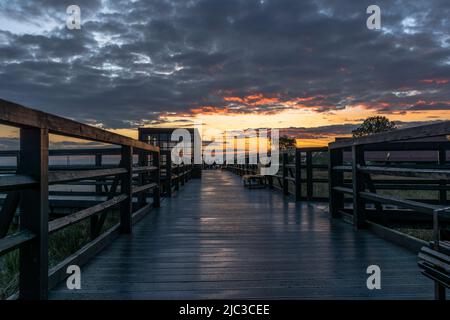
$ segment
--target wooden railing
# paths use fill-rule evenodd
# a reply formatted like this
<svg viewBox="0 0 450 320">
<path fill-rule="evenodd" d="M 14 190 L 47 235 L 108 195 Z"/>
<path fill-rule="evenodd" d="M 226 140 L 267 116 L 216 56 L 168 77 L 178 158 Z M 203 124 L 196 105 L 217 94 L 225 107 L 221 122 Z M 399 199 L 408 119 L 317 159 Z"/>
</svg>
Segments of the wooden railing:
<svg viewBox="0 0 450 320">
<path fill-rule="evenodd" d="M 111 164 L 112 161 L 104 158 L 114 158 L 118 164 L 121 153 L 121 148 L 76 148 L 74 149 L 57 149 L 49 150 L 49 157 L 67 157 L 67 164 L 49 165 L 49 171 L 73 170 L 110 169 L 117 167 L 117 164 Z M 178 165 L 172 164 L 169 151 L 161 151 L 161 157 L 160 161 L 161 171 L 160 179 L 162 196 L 170 196 L 172 191 L 177 190 L 189 180 L 192 178 L 192 174 L 193 166 L 182 164 Z M 72 186 L 91 186 L 95 187 L 95 196 L 105 196 L 109 194 L 109 189 L 114 181 L 114 177 L 103 177 L 95 179 L 67 182 Z M 75 207 L 80 208 L 92 205 L 99 200 L 81 200 L 74 201 L 69 199 L 51 198 L 49 201 L 52 214 L 58 214 L 57 208 L 68 208 Z M 16 173 L 20 150 L 0 150 L 0 160 L 10 157 L 9 162 L 14 163 L 9 165 L 0 164 L 0 174 L 7 174 Z M 77 191 L 73 190 L 67 191 L 53 190 L 49 190 L 49 195 L 54 196 L 93 196 L 93 191 Z M 93 158 L 93 164 L 73 164 L 69 162 L 76 162 L 79 157 L 86 157 Z M 137 176 L 133 176 L 133 182 L 137 184 L 146 175 L 142 172 Z M 139 157 L 139 151 L 135 149 L 133 153 L 134 157 Z M 166 171 L 170 172 L 171 179 L 166 179 Z M 4 204 L 4 198 L 0 198 L 0 205 Z"/>
<path fill-rule="evenodd" d="M 338 218 L 345 214 L 351 214 L 356 229 L 365 227 L 370 210 L 373 216 L 383 216 L 387 205 L 403 209 L 408 209 L 404 221 L 429 221 L 433 211 L 441 207 L 447 203 L 447 193 L 450 180 L 450 169 L 447 164 L 446 151 L 450 149 L 450 144 L 445 138 L 450 132 L 450 122 L 443 122 L 436 124 L 393 131 L 355 139 L 347 139 L 334 142 L 329 145 L 329 174 L 330 212 L 333 217 Z M 417 159 L 426 152 L 434 151 L 436 155 L 435 161 L 412 161 L 397 162 L 389 161 L 369 161 L 371 151 L 407 151 Z M 397 194 L 409 190 L 429 190 L 438 192 L 437 200 L 416 198 L 411 200 L 406 196 L 387 194 L 380 194 L 379 190 L 396 190 Z M 446 213 L 442 213 L 444 225 L 449 221 Z M 347 199 L 351 201 L 352 207 L 345 207 L 344 203 Z"/>
<path fill-rule="evenodd" d="M 322 185 L 326 185 L 328 182 L 327 176 L 320 177 L 320 173 L 326 173 L 328 169 L 327 163 L 322 160 L 327 160 L 326 153 L 329 148 L 323 147 L 312 147 L 310 148 L 299 148 L 280 151 L 279 169 L 277 175 L 270 175 L 266 176 L 266 181 L 270 188 L 274 188 L 280 190 L 286 195 L 293 195 L 296 201 L 304 200 L 313 201 L 323 201 L 327 200 L 327 190 L 323 191 L 316 187 Z M 241 176 L 247 174 L 258 174 L 258 165 L 248 163 L 248 158 L 245 164 L 233 164 L 225 165 L 226 169 Z"/>
<path fill-rule="evenodd" d="M 158 207 L 160 203 L 160 155 L 159 148 L 130 138 L 70 120 L 24 107 L 4 100 L 0 100 L 0 123 L 6 125 L 20 128 L 20 151 L 4 151 L 3 155 L 17 156 L 17 167 L 4 168 L 3 173 L 0 177 L 0 192 L 6 193 L 0 213 L 0 256 L 16 249 L 20 251 L 19 297 L 23 299 L 47 299 L 48 287 L 54 285 L 65 277 L 67 266 L 74 264 L 81 265 L 110 242 L 120 233 L 131 233 L 133 223 L 147 213 L 151 207 Z M 65 155 L 69 151 L 49 151 L 49 134 L 53 134 L 116 145 L 120 148 L 97 151 L 95 167 L 49 166 L 49 155 Z M 96 182 L 97 196 L 103 196 L 102 201 L 71 214 L 49 221 L 49 186 L 71 183 L 91 183 Z M 91 241 L 79 250 L 49 270 L 48 251 L 49 235 L 88 218 L 90 219 Z M 120 222 L 106 232 L 100 234 L 108 213 L 113 208 L 120 210 Z M 101 154 L 117 154 L 120 158 L 119 165 L 111 166 L 102 165 Z M 7 235 L 16 212 L 20 207 L 20 228 L 18 232 Z M 92 150 L 75 150 L 80 154 L 92 155 Z M 151 192 L 153 203 L 147 203 L 147 196 Z M 133 160 L 133 154 L 137 154 L 137 164 Z"/>
<path fill-rule="evenodd" d="M 173 164 L 171 158 L 171 151 L 161 151 L 162 167 L 161 173 L 162 183 L 162 191 L 164 196 L 171 197 L 173 191 L 178 191 L 186 182 L 192 178 L 193 165 L 191 164 L 188 165 L 183 163 L 181 164 Z"/>
</svg>

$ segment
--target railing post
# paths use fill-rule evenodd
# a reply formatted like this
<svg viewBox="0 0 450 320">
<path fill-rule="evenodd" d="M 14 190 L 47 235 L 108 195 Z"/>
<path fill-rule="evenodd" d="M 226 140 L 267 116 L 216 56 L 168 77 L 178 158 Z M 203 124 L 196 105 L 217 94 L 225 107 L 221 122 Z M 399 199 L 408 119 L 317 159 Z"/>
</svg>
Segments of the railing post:
<svg viewBox="0 0 450 320">
<path fill-rule="evenodd" d="M 343 149 L 329 149 L 329 208 L 332 218 L 341 218 L 340 210 L 344 208 L 344 198 L 343 194 L 339 192 L 334 190 L 334 187 L 342 186 L 344 181 L 344 173 L 333 169 L 333 167 L 337 166 L 341 166 L 343 163 Z"/>
<path fill-rule="evenodd" d="M 98 235 L 97 230 L 98 232 L 98 223 L 99 219 L 98 215 L 92 215 L 89 219 L 90 228 L 89 235 L 90 233 L 90 238 L 91 240 L 95 239 Z M 102 178 L 97 178 L 96 181 L 96 185 L 95 187 L 96 193 L 99 197 L 100 196 L 102 192 L 102 185 L 101 183 L 105 180 Z M 102 165 L 102 154 L 100 153 L 96 153 L 95 156 L 95 167 L 99 169 Z"/>
<path fill-rule="evenodd" d="M 180 180 L 179 175 L 179 165 L 176 165 L 175 168 L 176 177 L 175 178 L 175 190 L 178 191 L 180 187 L 179 178 Z"/>
<path fill-rule="evenodd" d="M 184 186 L 185 182 L 185 165 L 183 162 L 180 166 L 181 176 L 181 186 Z"/>
<path fill-rule="evenodd" d="M 171 155 L 170 153 L 166 153 L 165 158 L 166 159 L 165 166 L 166 176 L 165 174 L 166 180 L 165 179 L 166 190 L 166 195 L 167 197 L 171 197 L 172 193 L 172 166 Z"/>
<path fill-rule="evenodd" d="M 97 233 L 98 227 L 98 223 L 99 219 L 98 215 L 93 215 L 89 218 L 90 224 L 90 238 L 91 240 L 95 239 L 98 235 Z M 103 178 L 97 178 L 96 181 L 96 185 L 95 189 L 98 196 L 100 196 L 102 192 L 102 187 L 103 187 L 101 183 L 105 181 L 105 179 Z M 95 165 L 98 169 L 102 166 L 102 154 L 100 153 L 96 153 L 95 156 Z"/>
<path fill-rule="evenodd" d="M 121 233 L 127 234 L 132 232 L 132 179 L 133 173 L 132 174 L 133 157 L 133 148 L 129 146 L 122 146 L 121 153 L 121 161 L 122 165 L 127 171 L 127 173 L 124 173 L 121 178 L 121 193 L 127 195 L 127 199 L 121 202 L 120 209 L 120 229 Z"/>
<path fill-rule="evenodd" d="M 20 165 L 20 152 L 21 151 L 17 152 L 15 158 L 16 156 L 16 167 L 18 168 Z"/>
<path fill-rule="evenodd" d="M 143 150 L 140 150 L 138 156 L 138 160 L 139 166 L 143 166 L 144 167 L 149 165 L 148 157 L 148 153 Z M 144 191 L 139 193 L 138 198 L 138 205 L 140 209 L 146 205 L 147 195 L 147 191 Z M 147 183 L 148 173 L 146 172 L 143 172 L 139 173 L 139 181 L 140 185 L 144 185 Z"/>
<path fill-rule="evenodd" d="M 440 252 L 441 231 L 439 223 L 439 216 L 440 212 L 445 211 L 449 208 L 443 208 L 441 209 L 437 209 L 433 210 L 433 237 L 432 235 L 433 243 L 433 247 L 436 251 Z M 446 290 L 445 286 L 444 286 L 437 281 L 436 280 L 434 286 L 435 296 L 435 300 L 439 300 L 444 301 L 446 300 Z"/>
<path fill-rule="evenodd" d="M 313 196 L 313 177 L 312 158 L 312 152 L 310 151 L 306 151 L 306 166 L 307 184 L 306 182 L 307 188 L 307 200 L 310 201 L 312 200 Z"/>
<path fill-rule="evenodd" d="M 282 186 L 284 195 L 288 195 L 289 194 L 288 185 L 288 179 L 287 181 L 288 171 L 287 165 L 288 155 L 286 150 L 282 155 L 282 180 L 283 184 Z"/>
<path fill-rule="evenodd" d="M 97 236 L 98 222 L 98 215 L 93 215 L 89 218 L 90 232 L 89 230 L 90 238 L 91 240 L 95 239 L 98 235 Z M 97 196 L 100 196 L 102 192 L 102 186 L 101 182 L 103 181 L 103 178 L 98 178 L 94 181 L 96 182 L 95 188 L 95 192 Z M 102 154 L 100 153 L 96 153 L 95 156 L 95 166 L 98 170 L 102 165 Z"/>
<path fill-rule="evenodd" d="M 89 232 L 90 236 L 90 240 L 93 240 L 98 237 L 99 233 L 99 224 L 98 226 L 99 220 L 99 216 L 97 215 L 93 215 L 89 218 L 90 222 L 90 228 Z"/>
<path fill-rule="evenodd" d="M 300 149 L 296 149 L 295 154 L 295 199 L 296 201 L 300 201 L 301 199 L 301 153 Z"/>
<path fill-rule="evenodd" d="M 95 164 L 96 168 L 100 168 L 102 165 L 102 154 L 100 153 L 96 153 L 95 156 Z M 96 194 L 99 195 L 102 193 L 102 185 L 99 183 L 101 183 L 103 179 L 102 178 L 98 178 L 97 180 L 96 178 Z"/>
<path fill-rule="evenodd" d="M 447 190 L 445 189 L 446 185 L 446 184 L 445 180 L 441 180 L 439 184 L 441 188 L 439 191 L 439 203 L 442 204 L 446 204 L 447 202 Z M 445 166 L 446 164 L 446 150 L 443 146 L 439 148 L 438 153 L 438 164 L 441 166 Z"/>
<path fill-rule="evenodd" d="M 360 165 L 364 165 L 364 146 L 360 145 L 353 145 L 352 148 L 352 173 L 353 195 L 353 216 L 354 228 L 359 229 L 364 228 L 366 223 L 365 212 L 365 201 L 360 197 L 359 193 L 364 191 L 364 174 L 359 171 L 358 166 Z"/>
<path fill-rule="evenodd" d="M 20 226 L 21 230 L 30 230 L 36 237 L 20 248 L 20 264 L 19 297 L 22 299 L 47 299 L 48 291 L 48 148 L 49 142 L 48 129 L 44 128 L 22 128 L 20 132 L 20 158 L 18 170 L 19 174 L 30 175 L 39 182 L 36 187 L 21 191 L 20 200 Z"/>
<path fill-rule="evenodd" d="M 156 185 L 156 186 L 153 190 L 153 207 L 158 208 L 160 207 L 160 190 L 161 186 L 160 175 L 161 170 L 160 159 L 160 152 L 154 152 L 153 155 L 153 164 L 157 169 L 154 174 L 154 178 Z"/>
</svg>

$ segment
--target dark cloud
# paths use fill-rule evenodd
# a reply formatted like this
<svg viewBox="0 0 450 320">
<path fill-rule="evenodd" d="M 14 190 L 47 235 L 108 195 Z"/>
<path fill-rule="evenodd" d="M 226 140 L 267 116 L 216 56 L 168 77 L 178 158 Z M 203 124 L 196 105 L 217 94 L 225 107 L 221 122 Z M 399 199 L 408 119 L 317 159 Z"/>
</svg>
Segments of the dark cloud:
<svg viewBox="0 0 450 320">
<path fill-rule="evenodd" d="M 167 113 L 191 114 L 193 109 L 201 113 L 205 106 L 226 112 L 274 113 L 290 108 L 309 107 L 318 112 L 328 112 L 360 104 L 384 113 L 450 109 L 449 85 L 450 71 L 450 3 L 446 0 L 391 0 L 377 1 L 382 10 L 382 31 L 371 31 L 366 28 L 366 8 L 372 1 L 278 0 L 110 1 L 74 1 L 81 7 L 83 22 L 81 31 L 65 29 L 65 8 L 73 2 L 55 0 L 37 1 L 11 1 L 0 3 L 0 13 L 19 23 L 23 21 L 44 28 L 52 24 L 52 29 L 41 32 L 15 32 L 1 23 L 0 40 L 0 97 L 64 116 L 90 123 L 95 119 L 104 127 L 121 128 L 141 123 L 157 123 Z M 245 98 L 257 94 L 279 100 L 262 100 L 257 105 L 226 100 L 230 97 Z M 297 99 L 315 97 L 309 100 Z"/>
</svg>

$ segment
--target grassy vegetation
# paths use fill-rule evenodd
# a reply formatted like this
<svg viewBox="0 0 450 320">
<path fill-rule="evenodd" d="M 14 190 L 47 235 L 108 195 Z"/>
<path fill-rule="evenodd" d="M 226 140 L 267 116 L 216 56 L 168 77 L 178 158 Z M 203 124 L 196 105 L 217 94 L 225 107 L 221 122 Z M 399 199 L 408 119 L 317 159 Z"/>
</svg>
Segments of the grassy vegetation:
<svg viewBox="0 0 450 320">
<path fill-rule="evenodd" d="M 5 299 L 12 294 L 17 291 L 18 279 L 18 274 L 17 270 L 19 269 L 19 251 L 15 250 L 7 254 L 0 258 L 0 300 Z"/>
<path fill-rule="evenodd" d="M 400 232 L 416 238 L 419 239 L 423 240 L 427 242 L 432 241 L 433 237 L 433 233 L 432 229 L 424 229 L 419 226 L 410 226 L 408 227 L 405 226 L 401 227 L 394 227 L 394 229 Z"/>
<path fill-rule="evenodd" d="M 90 239 L 89 231 L 90 229 L 89 220 L 84 220 L 74 225 L 54 233 L 49 238 L 49 262 L 50 268 L 56 265 L 69 256 L 88 243 Z M 18 291 L 18 284 L 19 278 L 18 274 L 19 266 L 19 250 L 15 250 L 1 257 L 0 258 L 0 300 L 5 299 Z M 104 225 L 103 230 L 107 230 L 119 222 L 119 215 L 117 210 L 109 213 Z M 17 227 L 12 226 L 9 234 L 16 232 Z"/>
</svg>

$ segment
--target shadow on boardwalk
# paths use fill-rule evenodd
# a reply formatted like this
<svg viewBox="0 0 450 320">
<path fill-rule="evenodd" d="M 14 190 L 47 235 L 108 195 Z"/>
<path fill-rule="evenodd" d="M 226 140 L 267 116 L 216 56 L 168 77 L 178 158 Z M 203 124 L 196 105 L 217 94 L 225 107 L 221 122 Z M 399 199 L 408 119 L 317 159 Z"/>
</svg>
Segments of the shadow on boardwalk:
<svg viewBox="0 0 450 320">
<path fill-rule="evenodd" d="M 120 237 L 82 269 L 82 290 L 68 291 L 63 284 L 51 292 L 50 298 L 57 299 L 203 299 L 256 298 L 277 299 L 282 298 L 305 299 L 430 299 L 434 296 L 432 282 L 420 275 L 415 255 L 366 231 L 355 232 L 352 226 L 340 221 L 329 221 L 326 204 L 295 203 L 283 197 L 280 193 L 267 190 L 248 190 L 243 188 L 239 178 L 228 172 L 204 171 L 202 180 L 193 180 L 172 198 L 164 201 L 161 209 L 152 212 L 135 227 L 132 235 Z M 373 264 L 379 265 L 382 273 L 381 290 L 368 290 L 366 286 L 366 268 Z"/>
</svg>

